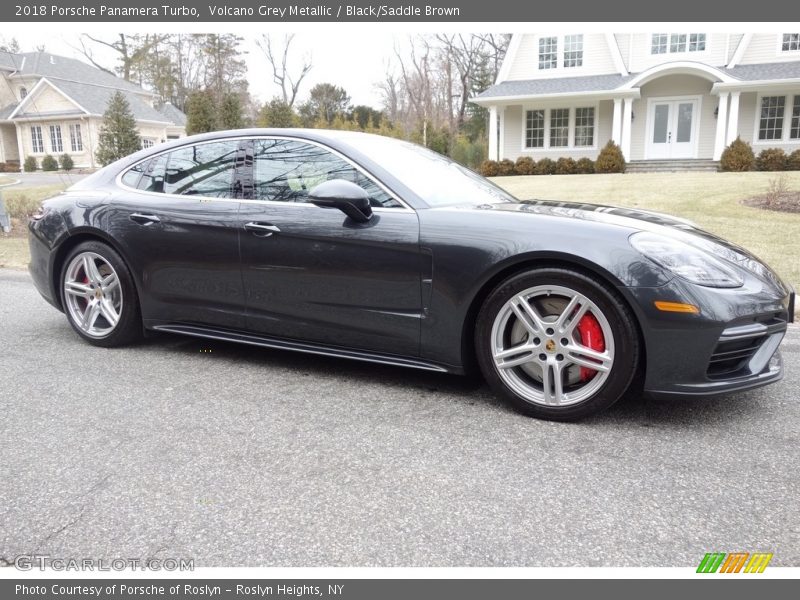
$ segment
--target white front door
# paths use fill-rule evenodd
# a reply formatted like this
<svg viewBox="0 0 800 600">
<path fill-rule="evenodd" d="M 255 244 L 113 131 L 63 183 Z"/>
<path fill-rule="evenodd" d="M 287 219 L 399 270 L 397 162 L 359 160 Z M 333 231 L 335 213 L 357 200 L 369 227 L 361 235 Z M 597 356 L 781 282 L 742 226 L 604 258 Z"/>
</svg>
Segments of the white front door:
<svg viewBox="0 0 800 600">
<path fill-rule="evenodd" d="M 698 115 L 699 100 L 695 98 L 654 100 L 650 100 L 648 118 L 647 159 L 669 159 L 692 158 L 696 157 L 696 142 L 699 114 Z"/>
</svg>

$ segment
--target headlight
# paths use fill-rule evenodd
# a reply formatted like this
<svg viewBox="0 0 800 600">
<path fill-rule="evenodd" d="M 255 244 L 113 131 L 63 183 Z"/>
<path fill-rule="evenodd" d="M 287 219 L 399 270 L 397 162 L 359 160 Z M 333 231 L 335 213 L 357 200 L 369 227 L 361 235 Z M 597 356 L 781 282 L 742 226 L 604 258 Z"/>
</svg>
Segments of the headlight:
<svg viewBox="0 0 800 600">
<path fill-rule="evenodd" d="M 635 249 L 660 266 L 689 281 L 696 284 L 709 287 L 728 288 L 741 287 L 744 282 L 743 278 L 735 271 L 714 256 L 703 250 L 681 241 L 647 232 L 641 232 L 630 236 L 630 243 Z"/>
</svg>

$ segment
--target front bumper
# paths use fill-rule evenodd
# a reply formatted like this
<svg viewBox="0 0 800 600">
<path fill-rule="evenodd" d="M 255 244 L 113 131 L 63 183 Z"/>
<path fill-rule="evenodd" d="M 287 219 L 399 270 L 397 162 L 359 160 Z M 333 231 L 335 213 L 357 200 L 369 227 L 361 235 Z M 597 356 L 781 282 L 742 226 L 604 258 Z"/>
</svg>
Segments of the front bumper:
<svg viewBox="0 0 800 600">
<path fill-rule="evenodd" d="M 794 320 L 795 293 L 759 286 L 737 290 L 702 289 L 682 281 L 674 281 L 660 288 L 637 288 L 631 292 L 636 296 L 638 308 L 646 313 L 641 321 L 646 357 L 644 391 L 652 396 L 685 397 L 709 396 L 752 389 L 780 381 L 784 373 L 779 348 L 789 323 Z M 657 299 L 691 302 L 700 308 L 700 315 L 661 313 L 653 306 Z"/>
</svg>

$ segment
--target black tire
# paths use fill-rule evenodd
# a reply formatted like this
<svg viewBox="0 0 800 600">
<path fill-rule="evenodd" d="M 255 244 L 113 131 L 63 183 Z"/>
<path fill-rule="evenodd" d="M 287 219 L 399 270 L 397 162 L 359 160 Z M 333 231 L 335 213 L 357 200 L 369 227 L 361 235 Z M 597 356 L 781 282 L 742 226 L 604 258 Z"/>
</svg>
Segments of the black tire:
<svg viewBox="0 0 800 600">
<path fill-rule="evenodd" d="M 500 283 L 487 297 L 478 315 L 475 332 L 476 355 L 483 375 L 493 391 L 522 413 L 536 418 L 559 421 L 572 421 L 581 419 L 606 409 L 624 395 L 637 373 L 641 353 L 638 331 L 633 315 L 622 299 L 596 278 L 577 270 L 547 267 L 531 269 L 514 275 Z M 503 378 L 493 356 L 492 342 L 503 328 L 500 324 L 493 335 L 495 320 L 502 317 L 501 313 L 511 300 L 521 293 L 549 286 L 555 286 L 571 290 L 591 301 L 602 314 L 613 338 L 613 361 L 602 384 L 598 379 L 596 391 L 586 388 L 587 397 L 575 403 L 562 406 L 546 405 L 536 399 L 527 398 L 514 389 Z M 563 383 L 569 372 L 563 375 L 559 373 L 559 380 Z M 531 388 L 535 391 L 536 380 L 531 379 Z M 525 340 L 534 337 L 528 330 Z M 524 367 L 520 366 L 509 369 L 518 371 Z M 527 374 L 517 378 L 523 380 Z M 550 299 L 546 294 L 540 297 Z M 548 351 L 554 351 L 551 344 Z M 542 352 L 539 357 L 546 358 Z"/>
<path fill-rule="evenodd" d="M 59 283 L 62 302 L 67 319 L 75 332 L 83 339 L 93 345 L 103 347 L 115 347 L 128 345 L 141 339 L 143 334 L 141 315 L 138 296 L 130 271 L 122 258 L 113 248 L 102 242 L 93 240 L 80 243 L 70 251 L 63 263 L 59 277 Z M 98 256 L 98 263 L 104 261 L 112 267 L 117 276 L 121 298 L 118 320 L 106 335 L 89 335 L 82 327 L 69 307 L 65 287 L 65 281 L 69 267 L 78 256 L 90 253 Z"/>
</svg>

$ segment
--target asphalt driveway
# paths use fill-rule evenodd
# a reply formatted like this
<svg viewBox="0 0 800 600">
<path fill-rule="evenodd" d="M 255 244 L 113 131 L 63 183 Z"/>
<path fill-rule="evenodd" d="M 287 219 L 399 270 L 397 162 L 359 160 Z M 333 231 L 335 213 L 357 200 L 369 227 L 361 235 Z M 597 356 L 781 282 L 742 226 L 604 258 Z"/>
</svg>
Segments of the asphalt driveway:
<svg viewBox="0 0 800 600">
<path fill-rule="evenodd" d="M 695 566 L 706 552 L 774 551 L 773 565 L 800 566 L 800 393 L 800 327 L 792 326 L 783 347 L 788 372 L 785 381 L 765 389 L 712 400 L 659 402 L 634 399 L 582 424 L 555 424 L 522 417 L 495 400 L 481 384 L 462 378 L 163 335 L 129 349 L 103 350 L 81 342 L 61 315 L 39 298 L 26 274 L 0 270 L 0 558 L 36 553 L 65 558 L 194 558 L 196 566 L 397 566 L 522 565 Z"/>
</svg>

